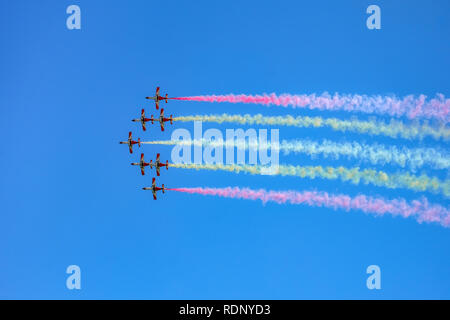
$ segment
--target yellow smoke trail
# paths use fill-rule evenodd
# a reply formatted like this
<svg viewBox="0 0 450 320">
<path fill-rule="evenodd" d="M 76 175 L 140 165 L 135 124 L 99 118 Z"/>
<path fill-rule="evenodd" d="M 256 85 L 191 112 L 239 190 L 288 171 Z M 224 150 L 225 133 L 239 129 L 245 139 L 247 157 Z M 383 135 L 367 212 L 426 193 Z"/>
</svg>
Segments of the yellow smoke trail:
<svg viewBox="0 0 450 320">
<path fill-rule="evenodd" d="M 275 174 L 283 176 L 293 176 L 312 179 L 319 178 L 333 180 L 339 179 L 346 182 L 350 182 L 354 184 L 364 183 L 389 188 L 404 188 L 416 191 L 427 191 L 435 193 L 441 193 L 446 197 L 450 197 L 450 180 L 441 181 L 435 177 L 430 177 L 424 174 L 417 176 L 400 172 L 392 174 L 371 169 L 366 169 L 362 170 L 357 167 L 352 168 L 338 167 L 306 166 L 279 165 L 278 170 Z M 253 174 L 268 174 L 263 172 L 267 167 L 255 165 L 234 165 L 212 164 L 172 164 L 169 166 L 177 168 L 203 170 L 211 170 L 215 171 L 219 170 L 238 173 L 243 172 Z"/>
<path fill-rule="evenodd" d="M 426 137 L 431 137 L 437 140 L 441 139 L 448 140 L 450 137 L 450 130 L 444 125 L 440 125 L 435 128 L 429 125 L 428 123 L 407 125 L 400 121 L 392 120 L 388 123 L 374 120 L 362 121 L 354 119 L 348 120 L 341 120 L 336 118 L 306 117 L 301 116 L 293 117 L 289 115 L 268 117 L 260 114 L 254 115 L 233 115 L 223 114 L 221 115 L 198 115 L 184 116 L 173 118 L 174 121 L 180 121 L 184 122 L 197 121 L 221 123 L 228 122 L 238 123 L 244 125 L 272 125 L 301 127 L 310 128 L 328 127 L 336 131 L 343 131 L 341 132 L 351 131 L 364 134 L 382 135 L 394 138 L 417 139 L 422 139 Z"/>
</svg>

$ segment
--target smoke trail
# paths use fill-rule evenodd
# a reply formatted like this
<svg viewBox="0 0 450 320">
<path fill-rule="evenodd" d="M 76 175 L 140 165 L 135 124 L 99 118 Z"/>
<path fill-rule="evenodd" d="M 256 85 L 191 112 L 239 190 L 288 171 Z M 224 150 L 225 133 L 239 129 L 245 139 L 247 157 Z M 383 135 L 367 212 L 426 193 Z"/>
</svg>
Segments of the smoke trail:
<svg viewBox="0 0 450 320">
<path fill-rule="evenodd" d="M 331 180 L 339 179 L 345 182 L 350 182 L 357 185 L 361 183 L 394 189 L 401 188 L 417 191 L 427 191 L 435 193 L 441 193 L 446 197 L 450 197 L 450 180 L 441 181 L 435 177 L 429 177 L 424 174 L 417 176 L 406 173 L 388 173 L 371 169 L 366 169 L 362 170 L 356 167 L 350 169 L 343 167 L 301 166 L 283 165 L 279 165 L 275 174 L 283 176 L 292 176 L 312 179 L 319 178 Z M 234 165 L 212 164 L 171 164 L 171 167 L 187 169 L 206 170 L 218 171 L 218 170 L 238 173 L 243 172 L 251 174 L 267 175 L 267 167 L 256 165 Z"/>
<path fill-rule="evenodd" d="M 314 158 L 318 155 L 338 159 L 342 156 L 351 159 L 359 159 L 374 165 L 394 164 L 403 168 L 407 167 L 414 171 L 424 166 L 429 166 L 434 169 L 446 169 L 450 168 L 450 157 L 447 152 L 433 148 L 419 148 L 409 149 L 405 147 L 399 148 L 392 146 L 387 147 L 382 145 L 376 144 L 371 145 L 354 142 L 349 142 L 339 143 L 331 141 L 325 139 L 320 142 L 305 139 L 303 140 L 281 141 L 278 148 L 286 155 L 293 153 L 297 154 L 300 153 L 308 155 Z M 156 141 L 140 142 L 146 144 L 173 145 L 186 145 L 218 147 L 223 148 L 227 143 L 223 141 L 197 140 L 180 140 L 176 141 L 168 140 Z M 258 149 L 259 143 L 242 142 L 237 141 L 232 145 L 240 149 Z M 269 150 L 272 147 L 269 141 L 265 144 Z"/>
<path fill-rule="evenodd" d="M 385 146 L 378 144 L 367 144 L 355 142 L 351 142 L 337 143 L 332 141 L 326 140 L 319 142 L 308 140 L 299 140 L 289 141 L 283 140 L 280 145 L 280 150 L 284 151 L 286 155 L 290 153 L 304 153 L 314 158 L 316 156 L 320 154 L 326 157 L 331 157 L 337 159 L 341 156 L 349 158 L 359 159 L 370 163 L 373 165 L 395 164 L 403 168 L 407 167 L 414 171 L 419 168 L 427 165 L 435 169 L 448 169 L 450 166 L 450 157 L 447 152 L 438 150 L 433 148 L 419 148 L 409 149 L 405 147 Z"/>
<path fill-rule="evenodd" d="M 219 188 L 202 188 L 174 188 L 170 190 L 192 194 L 196 194 L 217 196 L 229 198 L 253 200 L 260 200 L 264 203 L 269 202 L 297 204 L 302 204 L 314 207 L 324 207 L 333 209 L 353 210 L 358 210 L 380 216 L 387 214 L 404 217 L 404 218 L 413 217 L 420 223 L 425 222 L 436 222 L 446 227 L 450 227 L 450 214 L 449 210 L 439 205 L 429 203 L 427 199 L 423 197 L 419 200 L 408 202 L 404 199 L 397 199 L 389 200 L 379 197 L 372 197 L 364 195 L 359 195 L 353 198 L 347 195 L 339 194 L 335 195 L 324 192 L 310 191 L 301 192 L 293 191 L 267 191 L 263 189 L 258 190 L 254 190 L 246 188 L 241 189 L 237 187 Z"/>
<path fill-rule="evenodd" d="M 332 96 L 327 93 L 320 95 L 313 94 L 307 95 L 297 95 L 283 94 L 279 96 L 273 93 L 269 95 L 265 94 L 261 95 L 235 95 L 231 94 L 227 95 L 208 95 L 172 98 L 176 100 L 210 102 L 219 102 L 261 104 L 268 106 L 273 105 L 286 107 L 315 109 L 322 110 L 339 110 L 372 114 L 388 115 L 394 117 L 406 116 L 410 119 L 436 119 L 446 124 L 450 121 L 450 99 L 445 99 L 444 95 L 438 94 L 432 100 L 427 100 L 425 95 L 420 95 L 417 97 L 410 95 L 400 99 L 394 96 L 389 96 L 345 95 L 335 94 Z"/>
<path fill-rule="evenodd" d="M 382 135 L 394 138 L 417 139 L 422 139 L 426 137 L 431 137 L 437 140 L 441 139 L 448 140 L 450 137 L 450 130 L 442 125 L 436 128 L 431 127 L 427 123 L 421 124 L 406 125 L 399 121 L 392 120 L 388 123 L 374 120 L 362 121 L 353 119 L 351 120 L 342 120 L 335 118 L 309 117 L 276 116 L 272 117 L 267 117 L 260 114 L 254 115 L 233 115 L 223 114 L 221 115 L 198 115 L 184 116 L 173 118 L 173 120 L 185 122 L 196 121 L 222 123 L 227 122 L 238 123 L 244 125 L 277 125 L 282 126 L 305 127 L 305 128 L 312 127 L 316 128 L 323 127 L 328 127 L 336 131 L 343 131 L 341 132 L 351 131 L 363 134 Z"/>
</svg>

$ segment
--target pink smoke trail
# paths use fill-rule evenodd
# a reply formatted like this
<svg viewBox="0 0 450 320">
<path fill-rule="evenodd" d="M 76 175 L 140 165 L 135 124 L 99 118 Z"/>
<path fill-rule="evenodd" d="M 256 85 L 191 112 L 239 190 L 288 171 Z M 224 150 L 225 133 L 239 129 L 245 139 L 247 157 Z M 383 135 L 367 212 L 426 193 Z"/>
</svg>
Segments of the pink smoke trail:
<svg viewBox="0 0 450 320">
<path fill-rule="evenodd" d="M 170 98 L 175 100 L 207 102 L 219 102 L 259 104 L 268 106 L 273 105 L 286 107 L 290 106 L 294 108 L 307 108 L 312 109 L 357 112 L 372 114 L 388 115 L 394 117 L 406 116 L 410 119 L 436 119 L 447 124 L 450 120 L 450 99 L 445 99 L 444 95 L 438 94 L 432 100 L 427 100 L 425 95 L 420 95 L 416 97 L 412 95 L 407 96 L 402 99 L 392 96 L 342 95 L 336 93 L 332 96 L 327 93 L 320 95 L 313 94 L 307 95 L 293 95 L 287 94 L 277 95 L 273 93 L 272 94 L 254 95 L 247 95 L 243 94 L 237 95 L 232 94 L 224 95 L 209 95 L 193 96 Z"/>
<path fill-rule="evenodd" d="M 408 203 L 405 199 L 396 199 L 390 200 L 362 195 L 352 197 L 342 194 L 333 195 L 325 192 L 309 191 L 300 192 L 294 191 L 267 191 L 263 189 L 258 190 L 254 190 L 247 188 L 230 187 L 224 188 L 198 188 L 172 188 L 166 190 L 170 190 L 192 194 L 196 194 L 217 196 L 229 198 L 253 200 L 260 200 L 264 203 L 269 202 L 297 204 L 303 204 L 315 207 L 325 207 L 334 209 L 355 210 L 360 210 L 366 213 L 370 213 L 381 216 L 389 213 L 394 216 L 400 216 L 405 218 L 414 217 L 419 223 L 426 222 L 435 222 L 440 224 L 445 227 L 450 227 L 450 211 L 442 206 L 435 204 L 429 204 L 428 200 L 424 197 L 419 200 L 414 200 Z"/>
</svg>

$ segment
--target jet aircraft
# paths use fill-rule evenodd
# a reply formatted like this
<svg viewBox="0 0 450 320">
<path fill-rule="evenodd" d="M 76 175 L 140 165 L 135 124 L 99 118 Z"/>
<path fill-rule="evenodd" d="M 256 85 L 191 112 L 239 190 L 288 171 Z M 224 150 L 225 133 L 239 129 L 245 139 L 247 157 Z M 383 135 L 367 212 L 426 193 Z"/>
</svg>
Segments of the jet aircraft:
<svg viewBox="0 0 450 320">
<path fill-rule="evenodd" d="M 151 122 L 153 124 L 155 119 L 154 119 L 152 114 L 150 118 L 146 118 L 145 115 L 145 111 L 143 108 L 141 111 L 141 117 L 138 119 L 132 119 L 133 122 L 141 122 L 143 130 L 146 131 L 146 122 Z"/>
<path fill-rule="evenodd" d="M 166 104 L 168 101 L 168 95 L 167 93 L 164 97 L 160 95 L 160 87 L 157 87 L 155 96 L 151 97 L 146 97 L 146 99 L 153 100 L 155 101 L 156 108 L 158 111 L 159 107 L 159 101 L 164 100 L 165 100 Z"/>
<path fill-rule="evenodd" d="M 139 137 L 137 141 L 133 141 L 132 138 L 132 132 L 129 132 L 129 136 L 127 141 L 122 141 L 118 143 L 122 144 L 126 144 L 130 147 L 129 148 L 130 153 L 133 153 L 132 149 L 134 144 L 138 144 L 139 148 L 141 146 L 141 142 Z"/>
<path fill-rule="evenodd" d="M 151 161 L 147 163 L 144 160 L 144 155 L 142 152 L 141 155 L 140 162 L 136 163 L 131 163 L 131 165 L 135 165 L 140 167 L 142 176 L 143 175 L 145 175 L 145 167 L 148 166 L 152 167 L 152 163 Z"/>
<path fill-rule="evenodd" d="M 168 170 L 169 164 L 167 159 L 166 162 L 167 163 L 161 163 L 160 158 L 160 154 L 158 153 L 156 157 L 156 160 L 154 164 L 151 159 L 149 164 L 152 169 L 154 165 L 156 170 L 157 176 L 160 176 L 160 167 L 166 167 L 166 170 Z"/>
<path fill-rule="evenodd" d="M 169 118 L 165 118 L 164 115 L 164 110 L 162 107 L 160 114 L 160 115 L 158 119 L 159 122 L 161 127 L 161 131 L 164 131 L 164 123 L 170 121 L 170 124 L 173 124 L 173 117 L 171 114 Z"/>
<path fill-rule="evenodd" d="M 143 190 L 150 190 L 152 191 L 154 200 L 157 200 L 157 191 L 161 190 L 164 194 L 165 192 L 165 188 L 163 183 L 161 187 L 157 187 L 156 185 L 155 178 L 153 178 L 152 181 L 152 186 L 150 187 L 144 187 Z"/>
</svg>

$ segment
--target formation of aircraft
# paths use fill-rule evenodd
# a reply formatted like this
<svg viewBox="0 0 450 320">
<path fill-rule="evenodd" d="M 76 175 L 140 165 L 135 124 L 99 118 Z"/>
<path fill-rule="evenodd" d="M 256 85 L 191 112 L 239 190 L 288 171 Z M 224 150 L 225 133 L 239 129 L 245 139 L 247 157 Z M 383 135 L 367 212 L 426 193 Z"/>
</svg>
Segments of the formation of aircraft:
<svg viewBox="0 0 450 320">
<path fill-rule="evenodd" d="M 155 96 L 151 97 L 146 97 L 146 99 L 153 100 L 155 101 L 156 108 L 158 111 L 159 107 L 159 101 L 164 100 L 165 100 L 166 104 L 168 101 L 168 94 L 166 94 L 163 98 L 160 94 L 160 87 L 157 87 L 156 90 Z"/>
<path fill-rule="evenodd" d="M 152 186 L 150 187 L 144 187 L 143 190 L 150 190 L 152 191 L 154 200 L 157 200 L 157 191 L 161 190 L 163 194 L 164 192 L 165 194 L 165 187 L 163 183 L 161 186 L 162 187 L 157 187 L 156 184 L 155 178 L 153 178 L 152 181 Z"/>
<path fill-rule="evenodd" d="M 164 117 L 164 108 L 162 108 L 160 112 L 160 115 L 156 120 L 152 114 L 150 118 L 145 118 L 145 111 L 143 108 L 141 111 L 141 117 L 138 119 L 132 119 L 133 122 L 140 122 L 142 125 L 143 130 L 146 131 L 146 122 L 151 122 L 153 125 L 155 121 L 159 122 L 161 129 L 161 131 L 164 131 L 165 127 L 165 122 L 170 122 L 170 124 L 173 124 L 173 117 L 171 114 L 169 118 Z"/>
<path fill-rule="evenodd" d="M 161 163 L 160 159 L 160 155 L 159 153 L 157 154 L 155 162 L 153 164 L 153 161 L 147 162 L 144 161 L 144 155 L 145 154 L 141 153 L 141 157 L 139 162 L 132 162 L 131 165 L 138 166 L 140 167 L 142 176 L 143 175 L 145 175 L 145 167 L 148 166 L 152 169 L 154 167 L 155 167 L 157 176 L 160 176 L 160 168 L 165 166 L 167 171 L 168 170 L 169 164 L 167 159 L 165 163 Z"/>
<path fill-rule="evenodd" d="M 139 122 L 142 126 L 143 131 L 146 131 L 146 123 L 149 122 L 152 124 L 155 122 L 159 122 L 161 128 L 161 132 L 165 130 L 165 123 L 170 121 L 170 124 L 173 124 L 173 117 L 171 114 L 168 118 L 164 116 L 164 108 L 161 108 L 160 114 L 158 118 L 156 118 L 152 115 L 148 118 L 146 118 L 144 109 L 141 110 L 140 118 L 136 119 L 132 119 L 133 122 Z M 144 157 L 144 153 L 141 153 L 139 162 L 132 162 L 131 165 L 135 166 L 139 166 L 142 175 L 145 175 L 145 167 L 155 168 L 157 177 L 161 176 L 160 175 L 160 168 L 165 166 L 168 171 L 169 163 L 167 159 L 165 163 L 161 163 L 160 157 L 160 153 L 157 153 L 155 163 L 151 159 L 150 162 L 145 162 Z M 144 187 L 143 190 L 151 190 L 153 195 L 154 200 L 157 200 L 157 191 L 162 191 L 163 194 L 166 190 L 163 183 L 161 187 L 156 187 L 156 180 L 153 176 L 151 187 Z M 155 101 L 157 111 L 159 108 L 159 103 L 162 99 L 168 102 L 168 95 L 162 96 L 160 94 L 160 87 L 157 87 L 155 96 L 151 97 L 146 97 L 146 99 L 153 100 Z M 141 141 L 139 137 L 135 142 L 132 137 L 132 132 L 129 132 L 128 141 L 121 141 L 120 144 L 124 144 L 128 145 L 130 153 L 133 153 L 133 145 L 137 144 L 140 148 L 141 144 Z"/>
</svg>

